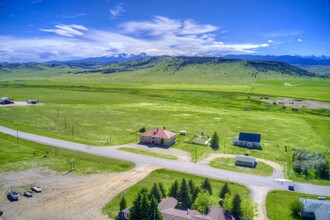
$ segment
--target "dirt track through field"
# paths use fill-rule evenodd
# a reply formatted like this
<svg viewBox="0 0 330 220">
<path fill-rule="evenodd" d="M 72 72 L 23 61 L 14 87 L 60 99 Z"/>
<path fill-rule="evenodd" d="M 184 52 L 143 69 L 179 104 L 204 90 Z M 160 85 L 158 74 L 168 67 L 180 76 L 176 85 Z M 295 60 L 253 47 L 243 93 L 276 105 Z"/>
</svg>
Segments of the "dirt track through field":
<svg viewBox="0 0 330 220">
<path fill-rule="evenodd" d="M 138 167 L 126 172 L 110 174 L 103 174 L 73 178 L 65 176 L 61 177 L 63 182 L 51 187 L 50 187 L 41 194 L 34 194 L 34 198 L 22 198 L 17 202 L 4 201 L 4 206 L 5 212 L 1 219 L 57 219 L 109 219 L 101 211 L 105 204 L 111 200 L 117 194 L 140 181 L 152 171 L 156 169 L 155 165 L 147 167 Z"/>
</svg>

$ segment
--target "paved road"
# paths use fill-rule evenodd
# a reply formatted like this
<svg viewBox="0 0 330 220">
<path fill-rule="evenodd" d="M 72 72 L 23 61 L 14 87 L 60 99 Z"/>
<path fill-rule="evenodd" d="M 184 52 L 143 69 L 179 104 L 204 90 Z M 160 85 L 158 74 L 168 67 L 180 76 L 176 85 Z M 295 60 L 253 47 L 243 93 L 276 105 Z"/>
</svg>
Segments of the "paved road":
<svg viewBox="0 0 330 220">
<path fill-rule="evenodd" d="M 264 177 L 248 174 L 239 173 L 230 171 L 213 168 L 205 164 L 195 164 L 191 162 L 183 161 L 177 161 L 152 157 L 121 151 L 111 147 L 98 147 L 82 144 L 46 137 L 23 132 L 18 132 L 19 139 L 20 138 L 51 146 L 68 149 L 101 156 L 123 160 L 134 162 L 137 166 L 154 165 L 168 169 L 191 174 L 222 180 L 227 180 L 245 185 L 253 185 L 283 190 L 287 190 L 287 183 L 282 184 L 279 182 L 275 181 L 273 177 Z M 325 186 L 302 183 L 295 182 L 295 190 L 302 193 L 330 196 L 330 186 Z M 0 126 L 0 132 L 14 136 L 18 135 L 16 130 L 15 130 Z"/>
</svg>

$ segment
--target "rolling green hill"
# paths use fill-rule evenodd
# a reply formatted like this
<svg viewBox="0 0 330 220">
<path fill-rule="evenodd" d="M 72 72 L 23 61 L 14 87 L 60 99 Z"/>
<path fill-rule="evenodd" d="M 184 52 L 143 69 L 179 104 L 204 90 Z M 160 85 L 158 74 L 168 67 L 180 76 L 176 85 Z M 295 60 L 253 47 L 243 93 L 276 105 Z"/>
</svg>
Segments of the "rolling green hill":
<svg viewBox="0 0 330 220">
<path fill-rule="evenodd" d="M 182 84 L 225 84 L 229 81 L 235 84 L 257 80 L 282 79 L 302 77 L 316 77 L 318 75 L 285 63 L 268 61 L 256 61 L 238 60 L 209 57 L 151 57 L 129 62 L 105 65 L 100 68 L 90 70 L 78 71 L 77 74 L 86 73 L 96 73 L 109 74 L 110 80 L 114 82 L 135 83 L 171 84 L 175 83 Z"/>
</svg>

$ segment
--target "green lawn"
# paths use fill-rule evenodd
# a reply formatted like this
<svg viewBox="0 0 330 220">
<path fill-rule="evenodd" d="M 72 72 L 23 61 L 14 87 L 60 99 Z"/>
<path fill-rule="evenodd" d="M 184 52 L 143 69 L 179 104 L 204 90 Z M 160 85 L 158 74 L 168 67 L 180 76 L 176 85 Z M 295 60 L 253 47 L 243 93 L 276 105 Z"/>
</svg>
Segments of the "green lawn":
<svg viewBox="0 0 330 220">
<path fill-rule="evenodd" d="M 168 159 L 175 160 L 177 159 L 177 157 L 170 155 L 163 154 L 151 152 L 143 150 L 121 147 L 123 148 L 119 148 L 119 150 L 125 151 L 133 153 L 141 154 L 144 155 L 151 156 L 155 157 Z"/>
<path fill-rule="evenodd" d="M 273 171 L 273 168 L 270 166 L 262 162 L 258 162 L 256 168 L 243 167 L 235 165 L 235 159 L 233 158 L 216 158 L 210 162 L 210 166 L 217 168 L 229 170 L 237 172 L 239 172 L 257 175 L 264 176 L 268 176 L 272 175 Z"/>
<path fill-rule="evenodd" d="M 176 144 L 171 147 L 190 152 L 193 161 L 198 161 L 206 157 L 211 152 L 223 152 L 240 155 L 247 153 L 254 157 L 263 158 L 277 162 L 286 167 L 288 162 L 284 147 L 310 150 L 323 153 L 330 159 L 329 147 L 330 143 L 330 110 L 301 109 L 297 112 L 290 109 L 282 109 L 281 106 L 271 105 L 260 101 L 260 97 L 272 95 L 276 97 L 282 97 L 289 96 L 316 100 L 329 101 L 330 80 L 287 78 L 289 79 L 251 81 L 244 83 L 230 84 L 230 78 L 223 84 L 206 85 L 190 84 L 176 84 L 168 82 L 159 85 L 145 83 L 117 84 L 112 80 L 119 75 L 85 74 L 80 75 L 56 73 L 53 77 L 48 71 L 44 78 L 30 80 L 18 74 L 15 79 L 9 78 L 9 82 L 4 82 L 6 78 L 3 74 L 0 86 L 2 96 L 12 97 L 17 101 L 38 98 L 44 105 L 37 106 L 0 108 L 0 124 L 15 129 L 57 138 L 96 145 L 118 145 L 137 142 L 139 137 L 135 133 L 141 128 L 165 127 L 169 130 L 178 132 L 185 129 L 189 134 L 185 137 L 178 136 Z M 248 149 L 232 146 L 232 139 L 238 136 L 240 131 L 262 133 L 262 151 Z M 216 130 L 220 139 L 220 147 L 219 151 L 213 151 L 209 147 L 193 145 L 188 143 L 195 134 L 205 134 L 212 135 Z M 289 87 L 284 86 L 285 81 L 295 86 Z M 251 111 L 244 111 L 243 108 L 251 108 Z"/>
<path fill-rule="evenodd" d="M 127 162 L 81 153 L 79 152 L 62 149 L 55 150 L 55 148 L 20 139 L 17 142 L 17 138 L 0 133 L 0 171 L 19 171 L 28 170 L 37 167 L 49 167 L 49 168 L 59 172 L 65 172 L 69 171 L 70 163 L 70 159 L 75 158 L 75 166 L 76 170 L 73 172 L 80 174 L 89 174 L 113 172 L 120 172 L 129 170 L 134 167 L 134 163 Z"/>
<path fill-rule="evenodd" d="M 296 219 L 291 216 L 290 204 L 294 201 L 299 200 L 299 198 L 308 198 L 317 199 L 317 195 L 302 194 L 300 193 L 281 191 L 276 190 L 268 193 L 266 201 L 267 217 L 268 215 L 269 220 L 277 220 L 282 219 L 280 220 L 289 219 Z M 325 198 L 330 200 L 330 197 Z"/>
<path fill-rule="evenodd" d="M 119 194 L 103 208 L 103 212 L 111 218 L 115 218 L 118 213 L 119 209 L 119 203 L 122 197 L 124 196 L 127 202 L 127 207 L 132 206 L 133 201 L 137 195 L 138 191 L 143 187 L 151 188 L 154 182 L 162 182 L 162 183 L 167 191 L 172 184 L 176 179 L 180 182 L 183 177 L 188 181 L 193 180 L 196 186 L 200 184 L 204 179 L 204 178 L 196 176 L 185 174 L 167 170 L 162 169 L 154 171 L 141 181 L 137 184 L 125 190 Z M 224 183 L 223 181 L 210 180 L 213 190 L 213 195 L 211 195 L 211 200 L 212 198 L 213 203 L 218 204 L 219 198 L 219 194 L 220 190 Z M 245 187 L 238 184 L 230 183 L 229 186 L 232 193 L 238 192 L 243 198 L 247 198 L 249 195 L 249 190 Z"/>
</svg>

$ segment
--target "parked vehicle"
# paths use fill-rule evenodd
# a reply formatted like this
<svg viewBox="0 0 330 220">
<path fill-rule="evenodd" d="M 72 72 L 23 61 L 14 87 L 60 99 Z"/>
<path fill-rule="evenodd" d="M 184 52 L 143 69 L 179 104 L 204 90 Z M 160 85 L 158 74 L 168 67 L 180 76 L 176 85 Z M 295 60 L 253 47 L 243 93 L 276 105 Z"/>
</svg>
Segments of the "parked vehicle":
<svg viewBox="0 0 330 220">
<path fill-rule="evenodd" d="M 294 186 L 295 185 L 289 185 L 288 188 L 288 190 L 293 191 L 295 191 Z"/>
<path fill-rule="evenodd" d="M 0 216 L 4 215 L 3 214 L 3 211 L 0 207 Z"/>
<path fill-rule="evenodd" d="M 35 192 L 40 193 L 42 192 L 42 189 L 38 186 L 35 186 L 31 187 L 31 190 Z"/>
<path fill-rule="evenodd" d="M 22 194 L 26 197 L 32 197 L 33 196 L 31 191 L 26 191 Z"/>
<path fill-rule="evenodd" d="M 19 199 L 19 194 L 15 191 L 12 190 L 8 192 L 7 198 L 11 201 L 18 201 Z"/>
</svg>

